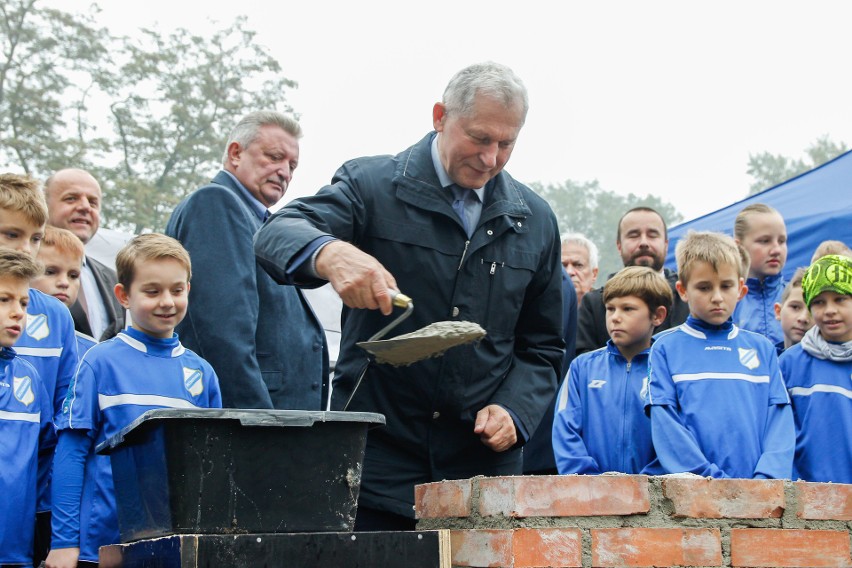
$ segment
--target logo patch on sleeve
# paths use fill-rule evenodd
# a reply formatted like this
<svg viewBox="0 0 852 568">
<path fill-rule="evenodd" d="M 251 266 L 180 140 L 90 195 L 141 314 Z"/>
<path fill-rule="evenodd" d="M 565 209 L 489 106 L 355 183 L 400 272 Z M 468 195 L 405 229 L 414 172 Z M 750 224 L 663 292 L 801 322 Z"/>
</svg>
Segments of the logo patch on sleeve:
<svg viewBox="0 0 852 568">
<path fill-rule="evenodd" d="M 203 391 L 203 375 L 202 370 L 183 367 L 184 379 L 184 383 L 187 390 L 194 396 L 200 395 Z"/>
<path fill-rule="evenodd" d="M 32 387 L 32 379 L 27 376 L 22 377 L 13 377 L 13 390 L 15 398 L 25 405 L 29 406 L 35 399 L 34 393 Z"/>
<path fill-rule="evenodd" d="M 747 368 L 751 370 L 756 368 L 760 365 L 760 361 L 756 349 L 748 349 L 738 348 L 740 362 Z"/>
<path fill-rule="evenodd" d="M 47 316 L 44 314 L 27 314 L 26 333 L 35 340 L 40 340 L 49 336 L 50 330 Z"/>
</svg>

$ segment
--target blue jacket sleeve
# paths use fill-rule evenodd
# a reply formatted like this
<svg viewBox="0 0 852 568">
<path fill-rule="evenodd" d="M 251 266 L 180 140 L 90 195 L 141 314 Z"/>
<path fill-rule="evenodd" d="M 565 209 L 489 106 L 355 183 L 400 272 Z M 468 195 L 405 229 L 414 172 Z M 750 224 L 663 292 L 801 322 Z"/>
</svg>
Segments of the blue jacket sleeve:
<svg viewBox="0 0 852 568">
<path fill-rule="evenodd" d="M 224 187 L 208 186 L 197 191 L 174 212 L 168 224 L 166 233 L 180 241 L 190 254 L 194 271 L 205 278 L 193 278 L 186 318 L 178 329 L 182 338 L 194 338 L 188 343 L 199 355 L 207 360 L 224 380 L 220 385 L 230 406 L 238 408 L 273 408 L 271 397 L 262 376 L 256 349 L 256 337 L 260 306 L 257 281 L 257 269 L 253 249 L 253 239 L 257 221 L 251 219 L 234 194 Z"/>
<path fill-rule="evenodd" d="M 56 380 L 53 404 L 54 418 L 60 414 L 71 382 L 76 372 L 78 363 L 77 342 L 73 319 L 68 309 L 62 306 L 60 323 L 61 327 L 59 331 L 63 339 L 63 346 Z"/>
<path fill-rule="evenodd" d="M 695 438 L 682 422 L 676 410 L 668 405 L 655 405 L 650 407 L 652 437 L 653 443 L 659 462 L 666 473 L 680 473 L 687 472 L 706 477 L 723 478 L 728 476 L 717 466 L 709 461 L 702 452 Z"/>
<path fill-rule="evenodd" d="M 38 457 L 38 468 L 50 468 L 52 464 L 52 458 L 57 441 L 56 433 L 53 423 L 53 402 L 50 398 L 42 381 L 39 380 L 40 423 Z M 49 484 L 43 483 L 39 483 L 37 489 L 37 503 L 46 509 L 49 502 L 47 498 Z M 49 478 L 51 472 L 47 471 L 41 473 L 37 478 L 41 480 Z"/>
<path fill-rule="evenodd" d="M 553 428 L 552 442 L 558 473 L 563 474 L 597 474 L 601 473 L 599 465 L 594 458 L 590 456 L 583 438 L 583 415 L 582 400 L 580 390 L 580 378 L 579 365 L 575 362 L 570 367 L 569 373 L 560 390 L 557 398 Z"/>
<path fill-rule="evenodd" d="M 62 474 L 54 477 L 52 488 L 52 548 L 68 548 L 79 547 L 80 539 L 80 510 L 86 459 L 93 446 L 93 441 L 87 430 L 64 430 L 60 432 L 54 464 L 54 469 Z"/>
<path fill-rule="evenodd" d="M 760 479 L 792 479 L 796 437 L 792 408 L 789 404 L 775 404 L 770 406 L 767 416 L 767 422 L 762 453 L 755 468 L 753 477 Z"/>
</svg>

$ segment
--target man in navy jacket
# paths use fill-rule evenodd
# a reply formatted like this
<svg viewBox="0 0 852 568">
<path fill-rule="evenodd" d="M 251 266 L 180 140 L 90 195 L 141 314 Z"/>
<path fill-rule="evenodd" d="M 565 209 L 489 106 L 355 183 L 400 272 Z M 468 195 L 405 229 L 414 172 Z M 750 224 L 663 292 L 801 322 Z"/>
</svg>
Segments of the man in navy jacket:
<svg viewBox="0 0 852 568">
<path fill-rule="evenodd" d="M 437 357 L 400 368 L 370 363 L 348 410 L 381 412 L 388 424 L 369 432 L 355 530 L 414 528 L 414 485 L 437 480 L 521 473 L 521 447 L 538 425 L 555 391 L 563 357 L 562 320 L 562 273 L 557 222 L 547 203 L 503 171 L 524 121 L 528 104 L 525 87 L 509 68 L 493 63 L 469 66 L 455 75 L 432 114 L 435 131 L 398 155 L 361 158 L 346 163 L 317 195 L 293 201 L 275 215 L 257 235 L 255 251 L 262 266 L 281 282 L 317 285 L 329 280 L 344 302 L 341 352 L 335 372 L 332 406 L 340 409 L 347 401 L 368 358 L 354 343 L 367 339 L 388 322 L 392 310 L 390 290 L 397 289 L 414 299 L 414 313 L 394 330 L 394 334 L 408 332 L 439 320 L 477 322 L 488 332 L 478 344 L 456 347 Z"/>
<path fill-rule="evenodd" d="M 282 198 L 298 163 L 300 126 L 292 117 L 272 111 L 250 113 L 241 120 L 230 134 L 223 160 L 223 167 L 210 184 L 198 189 L 177 206 L 168 223 L 165 233 L 179 240 L 191 255 L 193 274 L 187 316 L 177 328 L 182 343 L 210 362 L 219 377 L 224 407 L 323 410 L 326 397 L 323 393 L 329 372 L 327 347 L 322 327 L 299 289 L 277 284 L 255 261 L 252 239 L 268 214 L 267 210 Z"/>
</svg>

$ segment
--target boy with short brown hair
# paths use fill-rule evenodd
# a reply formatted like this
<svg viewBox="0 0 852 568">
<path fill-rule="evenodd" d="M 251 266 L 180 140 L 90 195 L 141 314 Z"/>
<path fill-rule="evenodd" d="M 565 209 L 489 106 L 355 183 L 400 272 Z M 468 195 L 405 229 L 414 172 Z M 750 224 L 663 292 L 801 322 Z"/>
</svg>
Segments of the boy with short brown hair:
<svg viewBox="0 0 852 568">
<path fill-rule="evenodd" d="M 552 441 L 559 474 L 596 474 L 613 471 L 631 474 L 640 472 L 654 457 L 651 439 L 650 422 L 644 414 L 642 391 L 646 390 L 648 354 L 655 327 L 664 321 L 674 299 L 670 287 L 660 273 L 648 267 L 636 266 L 623 269 L 606 283 L 603 293 L 606 315 L 606 324 L 610 339 L 605 347 L 581 355 L 574 360 L 559 393 L 552 432 Z"/>
<path fill-rule="evenodd" d="M 45 229 L 43 238 L 38 252 L 37 259 L 44 267 L 44 273 L 32 281 L 32 287 L 56 298 L 69 308 L 76 302 L 80 290 L 83 259 L 85 254 L 84 246 L 77 236 L 68 230 L 48 225 Z M 94 338 L 79 331 L 75 331 L 79 358 L 98 341 Z"/>
<path fill-rule="evenodd" d="M 659 335 L 650 351 L 649 396 L 645 408 L 651 415 L 652 435 L 657 461 L 646 469 L 646 473 L 694 473 L 702 476 L 752 478 L 790 478 L 795 438 L 791 408 L 780 372 L 774 347 L 764 336 L 741 329 L 733 324 L 732 317 L 738 301 L 745 295 L 742 260 L 735 241 L 721 233 L 691 232 L 676 247 L 679 279 L 676 289 L 690 309 L 690 316 L 684 324 Z"/>
<path fill-rule="evenodd" d="M 29 283 L 41 270 L 35 261 L 26 253 L 0 248 L 0 428 L 5 442 L 0 445 L 0 462 L 4 471 L 0 477 L 0 542 L 0 565 L 31 565 L 38 493 L 47 489 L 37 484 L 38 459 L 40 454 L 50 453 L 55 443 L 52 421 L 52 402 L 36 369 L 17 354 L 13 346 L 23 334 L 26 323 L 26 310 L 29 299 Z"/>
<path fill-rule="evenodd" d="M 32 364 L 38 372 L 52 402 L 54 415 L 59 413 L 66 393 L 78 363 L 77 351 L 73 320 L 67 308 L 54 298 L 35 289 L 30 288 L 26 327 L 16 345 L 17 354 Z M 10 249 L 23 252 L 35 259 L 42 241 L 48 216 L 47 207 L 39 183 L 28 176 L 8 173 L 0 174 L 0 248 Z M 50 493 L 47 489 L 50 482 L 52 455 L 49 451 L 40 457 L 38 477 L 41 490 L 37 518 L 35 564 L 42 560 L 47 552 L 50 531 L 49 502 Z"/>
<path fill-rule="evenodd" d="M 95 345 L 83 357 L 57 423 L 59 434 L 56 462 L 64 474 L 54 482 L 53 544 L 47 566 L 72 566 L 78 561 L 97 563 L 99 547 L 118 542 L 118 525 L 114 494 L 105 488 L 113 487 L 109 457 L 94 455 L 94 447 L 117 433 L 147 410 L 165 408 L 222 407 L 217 375 L 206 361 L 181 345 L 174 328 L 186 315 L 191 272 L 190 256 L 178 241 L 161 234 L 145 234 L 132 238 L 116 256 L 118 282 L 114 291 L 122 306 L 129 310 L 133 325 L 111 339 Z"/>
<path fill-rule="evenodd" d="M 786 349 L 800 342 L 805 333 L 813 326 L 813 320 L 804 299 L 802 287 L 802 279 L 805 272 L 805 268 L 798 268 L 791 281 L 786 285 L 779 302 L 775 304 L 775 314 L 780 323 L 784 337 L 783 341 L 776 343 L 776 349 L 779 356 Z"/>
</svg>

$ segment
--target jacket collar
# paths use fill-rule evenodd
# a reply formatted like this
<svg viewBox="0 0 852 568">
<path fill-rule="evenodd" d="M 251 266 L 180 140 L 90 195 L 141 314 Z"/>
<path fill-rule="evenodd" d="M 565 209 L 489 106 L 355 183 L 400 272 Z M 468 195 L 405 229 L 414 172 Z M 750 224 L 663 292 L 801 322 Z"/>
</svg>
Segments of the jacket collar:
<svg viewBox="0 0 852 568">
<path fill-rule="evenodd" d="M 212 181 L 213 183 L 227 188 L 232 191 L 249 210 L 258 218 L 258 222 L 262 223 L 266 208 L 258 201 L 252 197 L 244 187 L 240 187 L 239 183 L 234 176 L 225 170 L 220 170 Z"/>
<path fill-rule="evenodd" d="M 397 188 L 397 197 L 403 201 L 417 207 L 454 215 L 448 192 L 443 191 L 431 158 L 431 141 L 436 134 L 433 130 L 420 141 L 397 156 L 398 165 L 392 181 Z M 485 200 L 480 221 L 482 223 L 502 215 L 517 217 L 526 217 L 532 214 L 523 197 L 517 182 L 504 171 L 502 171 L 486 184 Z"/>
</svg>

